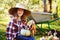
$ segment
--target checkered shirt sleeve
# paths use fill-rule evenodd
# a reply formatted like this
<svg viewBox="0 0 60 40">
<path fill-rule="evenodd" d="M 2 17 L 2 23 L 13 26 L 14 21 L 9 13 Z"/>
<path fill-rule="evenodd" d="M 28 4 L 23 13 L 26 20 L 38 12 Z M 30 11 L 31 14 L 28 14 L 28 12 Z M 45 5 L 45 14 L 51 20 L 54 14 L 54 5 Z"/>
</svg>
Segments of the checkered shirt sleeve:
<svg viewBox="0 0 60 40">
<path fill-rule="evenodd" d="M 16 31 L 13 26 L 13 22 L 9 22 L 9 24 L 6 31 L 7 39 L 8 40 L 14 40 L 14 39 L 16 36 L 16 32 L 14 31 Z"/>
</svg>

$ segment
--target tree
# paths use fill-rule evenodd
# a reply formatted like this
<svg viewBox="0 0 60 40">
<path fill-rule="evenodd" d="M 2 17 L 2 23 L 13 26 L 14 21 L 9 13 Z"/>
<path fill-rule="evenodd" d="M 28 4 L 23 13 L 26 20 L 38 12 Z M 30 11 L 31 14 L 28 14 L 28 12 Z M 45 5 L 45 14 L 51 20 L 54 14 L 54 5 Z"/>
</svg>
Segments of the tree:
<svg viewBox="0 0 60 40">
<path fill-rule="evenodd" d="M 44 12 L 47 12 L 46 1 L 47 0 L 43 0 L 44 2 Z"/>
<path fill-rule="evenodd" d="M 50 11 L 48 12 L 52 13 L 52 0 L 48 0 L 50 5 Z"/>
</svg>

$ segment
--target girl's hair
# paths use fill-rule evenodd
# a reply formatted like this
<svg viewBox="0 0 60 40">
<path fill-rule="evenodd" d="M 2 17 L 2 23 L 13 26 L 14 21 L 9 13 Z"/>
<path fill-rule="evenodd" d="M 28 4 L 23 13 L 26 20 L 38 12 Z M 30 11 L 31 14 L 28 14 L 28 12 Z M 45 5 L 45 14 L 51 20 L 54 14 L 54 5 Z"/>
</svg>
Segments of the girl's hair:
<svg viewBox="0 0 60 40">
<path fill-rule="evenodd" d="M 27 22 L 27 17 L 24 15 L 23 14 L 21 18 L 22 22 Z"/>
<path fill-rule="evenodd" d="M 17 16 L 17 12 L 18 8 L 10 8 L 9 10 L 9 14 L 15 16 Z"/>
</svg>

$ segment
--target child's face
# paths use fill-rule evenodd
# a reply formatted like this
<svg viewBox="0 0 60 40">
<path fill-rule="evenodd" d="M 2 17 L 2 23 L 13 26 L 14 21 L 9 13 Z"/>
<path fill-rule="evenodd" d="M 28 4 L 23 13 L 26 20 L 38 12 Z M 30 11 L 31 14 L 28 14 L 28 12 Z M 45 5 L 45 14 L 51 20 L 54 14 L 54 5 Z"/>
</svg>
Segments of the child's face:
<svg viewBox="0 0 60 40">
<path fill-rule="evenodd" d="M 24 12 L 24 10 L 23 9 L 18 9 L 17 14 L 20 18 L 23 14 Z"/>
</svg>

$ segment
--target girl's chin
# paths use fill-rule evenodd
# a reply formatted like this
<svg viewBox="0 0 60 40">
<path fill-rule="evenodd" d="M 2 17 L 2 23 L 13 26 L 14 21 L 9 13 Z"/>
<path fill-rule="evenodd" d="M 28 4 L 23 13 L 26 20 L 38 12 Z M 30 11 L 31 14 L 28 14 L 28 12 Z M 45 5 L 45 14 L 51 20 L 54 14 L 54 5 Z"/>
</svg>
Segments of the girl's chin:
<svg viewBox="0 0 60 40">
<path fill-rule="evenodd" d="M 21 17 L 23 15 L 21 14 L 17 16 Z"/>
<path fill-rule="evenodd" d="M 18 16 L 21 17 L 23 16 Z"/>
</svg>

